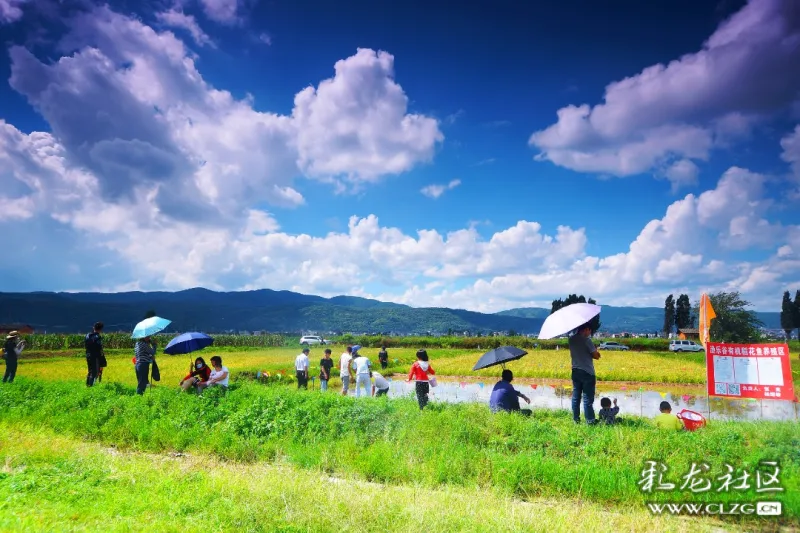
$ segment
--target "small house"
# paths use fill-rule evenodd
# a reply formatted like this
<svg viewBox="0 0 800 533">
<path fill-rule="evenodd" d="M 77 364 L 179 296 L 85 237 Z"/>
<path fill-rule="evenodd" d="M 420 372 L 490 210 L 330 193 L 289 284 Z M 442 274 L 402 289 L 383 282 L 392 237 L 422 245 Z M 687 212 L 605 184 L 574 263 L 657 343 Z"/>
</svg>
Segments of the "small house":
<svg viewBox="0 0 800 533">
<path fill-rule="evenodd" d="M 699 340 L 699 329 L 693 328 L 684 328 L 678 330 L 678 337 L 683 340 Z"/>
</svg>

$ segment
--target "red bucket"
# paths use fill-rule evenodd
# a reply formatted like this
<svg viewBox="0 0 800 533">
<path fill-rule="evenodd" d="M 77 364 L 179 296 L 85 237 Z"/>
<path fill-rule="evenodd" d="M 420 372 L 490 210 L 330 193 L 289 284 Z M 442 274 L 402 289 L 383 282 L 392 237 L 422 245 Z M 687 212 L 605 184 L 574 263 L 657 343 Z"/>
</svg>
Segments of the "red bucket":
<svg viewBox="0 0 800 533">
<path fill-rule="evenodd" d="M 676 416 L 683 422 L 685 428 L 689 431 L 695 431 L 700 428 L 705 427 L 706 423 L 706 419 L 699 413 L 686 409 L 681 410 Z"/>
</svg>

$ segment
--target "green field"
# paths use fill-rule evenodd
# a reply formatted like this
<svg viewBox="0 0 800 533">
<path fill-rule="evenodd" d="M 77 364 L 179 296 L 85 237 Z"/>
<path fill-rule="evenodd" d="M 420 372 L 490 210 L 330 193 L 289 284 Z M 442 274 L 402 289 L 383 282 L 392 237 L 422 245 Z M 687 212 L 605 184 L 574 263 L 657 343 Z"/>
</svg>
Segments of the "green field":
<svg viewBox="0 0 800 533">
<path fill-rule="evenodd" d="M 772 530 L 778 525 L 800 525 L 800 433 L 796 422 L 715 422 L 696 433 L 662 433 L 645 420 L 630 416 L 626 425 L 611 428 L 576 426 L 566 411 L 536 410 L 531 419 L 506 414 L 492 415 L 485 405 L 434 403 L 421 413 L 412 399 L 357 399 L 312 391 L 298 391 L 277 382 L 267 385 L 241 378 L 256 370 L 291 373 L 297 347 L 254 350 L 223 349 L 200 352 L 207 359 L 219 352 L 235 378 L 227 395 L 212 389 L 201 397 L 178 392 L 178 382 L 188 369 L 189 356 L 158 356 L 163 380 L 141 397 L 134 394 L 135 380 L 130 350 L 110 351 L 103 384 L 85 388 L 85 363 L 79 352 L 65 351 L 21 360 L 16 383 L 0 386 L 0 492 L 0 530 L 141 530 L 150 522 L 159 530 L 181 530 L 217 497 L 219 512 L 206 516 L 211 530 L 280 531 L 377 530 L 400 531 L 418 529 L 414 509 L 425 508 L 431 516 L 425 523 L 438 531 L 572 531 L 578 522 L 594 531 Z M 722 474 L 725 463 L 753 472 L 761 460 L 780 460 L 783 492 L 767 499 L 784 502 L 783 518 L 656 518 L 645 509 L 645 501 L 732 502 L 764 500 L 753 491 L 723 493 L 641 493 L 637 485 L 647 459 L 666 463 L 678 482 L 692 462 L 708 461 L 713 478 Z M 684 383 L 703 381 L 702 355 L 688 354 L 606 352 L 597 364 L 599 379 Z M 557 378 L 568 377 L 568 351 L 536 351 L 509 366 L 519 375 Z M 439 374 L 466 375 L 481 351 L 450 349 L 428 349 Z M 390 348 L 391 371 L 406 373 L 415 349 Z M 104 509 L 84 513 L 74 504 L 85 494 L 104 494 Z M 314 346 L 310 357 L 315 364 L 323 350 Z M 136 487 L 146 487 L 144 499 L 135 500 Z M 318 513 L 319 502 L 326 502 L 330 512 Z M 363 350 L 373 358 L 377 349 Z M 343 348 L 334 346 L 334 359 Z M 498 369 L 484 373 L 496 377 Z"/>
</svg>

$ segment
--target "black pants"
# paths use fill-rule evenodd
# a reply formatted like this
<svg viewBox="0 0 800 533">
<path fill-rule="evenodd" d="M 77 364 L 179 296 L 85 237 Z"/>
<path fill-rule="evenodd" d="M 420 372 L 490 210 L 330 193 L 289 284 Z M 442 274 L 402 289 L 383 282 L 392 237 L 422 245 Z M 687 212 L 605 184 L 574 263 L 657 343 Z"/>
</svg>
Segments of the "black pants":
<svg viewBox="0 0 800 533">
<path fill-rule="evenodd" d="M 386 369 L 388 366 L 388 360 L 380 360 L 380 364 L 382 369 Z"/>
<path fill-rule="evenodd" d="M 428 396 L 430 388 L 429 382 L 425 381 L 416 381 L 416 393 L 420 409 L 421 411 L 427 405 L 428 401 Z"/>
<path fill-rule="evenodd" d="M 137 394 L 143 395 L 149 383 L 150 371 L 151 362 L 140 362 L 135 365 L 135 370 L 137 378 Z"/>
<path fill-rule="evenodd" d="M 298 389 L 302 387 L 303 388 L 307 389 L 308 387 L 308 379 L 306 373 L 303 371 L 297 371 L 296 374 L 298 386 Z"/>
<path fill-rule="evenodd" d="M 6 370 L 3 378 L 3 382 L 12 383 L 16 374 L 18 363 L 18 359 L 16 355 L 12 355 L 6 354 L 5 357 Z"/>
<path fill-rule="evenodd" d="M 90 387 L 94 384 L 97 379 L 99 372 L 99 358 L 95 356 L 87 356 L 86 358 L 88 371 L 87 376 L 86 385 Z"/>
<path fill-rule="evenodd" d="M 376 392 L 375 396 L 378 397 L 386 395 L 388 395 L 389 389 L 387 388 L 385 389 L 378 389 Z"/>
</svg>

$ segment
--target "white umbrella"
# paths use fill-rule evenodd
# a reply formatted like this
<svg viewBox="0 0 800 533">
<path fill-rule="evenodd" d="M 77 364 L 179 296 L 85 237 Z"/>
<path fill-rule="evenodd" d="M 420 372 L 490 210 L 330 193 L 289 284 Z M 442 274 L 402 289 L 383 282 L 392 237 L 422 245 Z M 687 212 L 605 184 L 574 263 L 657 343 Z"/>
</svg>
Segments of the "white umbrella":
<svg viewBox="0 0 800 533">
<path fill-rule="evenodd" d="M 601 312 L 601 307 L 597 305 L 585 303 L 575 303 L 564 307 L 549 316 L 545 321 L 539 334 L 538 338 L 543 340 L 550 339 L 567 333 L 588 322 Z"/>
</svg>

